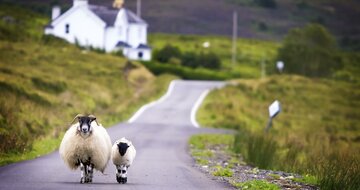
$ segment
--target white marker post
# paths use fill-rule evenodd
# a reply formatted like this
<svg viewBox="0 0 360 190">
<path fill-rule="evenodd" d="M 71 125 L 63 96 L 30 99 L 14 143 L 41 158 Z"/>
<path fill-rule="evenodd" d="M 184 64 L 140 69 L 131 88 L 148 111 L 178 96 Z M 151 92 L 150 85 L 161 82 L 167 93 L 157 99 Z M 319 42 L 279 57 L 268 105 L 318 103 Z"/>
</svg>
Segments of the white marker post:
<svg viewBox="0 0 360 190">
<path fill-rule="evenodd" d="M 280 113 L 281 109 L 280 102 L 277 100 L 275 100 L 269 107 L 269 120 L 267 125 L 265 129 L 265 132 L 269 132 L 268 131 L 271 127 L 272 123 L 272 119 L 274 118 Z"/>
<path fill-rule="evenodd" d="M 209 48 L 210 46 L 210 42 L 208 41 L 205 42 L 201 45 L 205 48 Z"/>
<path fill-rule="evenodd" d="M 285 66 L 283 61 L 278 61 L 276 64 L 277 69 L 279 73 L 282 73 L 284 68 L 284 66 Z"/>
</svg>

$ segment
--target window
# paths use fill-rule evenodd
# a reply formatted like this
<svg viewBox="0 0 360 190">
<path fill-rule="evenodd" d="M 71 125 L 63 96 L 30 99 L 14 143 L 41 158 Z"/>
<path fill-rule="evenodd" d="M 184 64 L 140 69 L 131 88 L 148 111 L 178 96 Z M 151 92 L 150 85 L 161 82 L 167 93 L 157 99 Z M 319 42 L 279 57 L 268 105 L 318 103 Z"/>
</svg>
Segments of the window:
<svg viewBox="0 0 360 190">
<path fill-rule="evenodd" d="M 65 27 L 65 33 L 68 34 L 70 30 L 70 28 L 69 24 L 66 24 Z"/>
<path fill-rule="evenodd" d="M 143 58 L 143 52 L 139 52 L 138 54 L 138 58 Z"/>
</svg>

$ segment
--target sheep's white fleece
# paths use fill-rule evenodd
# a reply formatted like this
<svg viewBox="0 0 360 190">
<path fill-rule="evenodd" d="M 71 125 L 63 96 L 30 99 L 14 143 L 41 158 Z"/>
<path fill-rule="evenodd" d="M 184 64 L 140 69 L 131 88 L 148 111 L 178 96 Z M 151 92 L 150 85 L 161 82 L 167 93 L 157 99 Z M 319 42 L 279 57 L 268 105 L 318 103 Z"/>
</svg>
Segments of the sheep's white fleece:
<svg viewBox="0 0 360 190">
<path fill-rule="evenodd" d="M 123 165 L 127 166 L 128 167 L 131 165 L 136 155 L 136 151 L 134 145 L 133 147 L 132 142 L 124 138 L 120 138 L 122 139 L 116 141 L 112 147 L 112 151 L 111 155 L 113 163 L 118 166 Z M 125 156 L 121 156 L 119 152 L 117 144 L 121 143 L 119 142 L 127 143 L 129 147 L 124 155 Z"/>
<path fill-rule="evenodd" d="M 78 168 L 79 165 L 76 165 L 79 159 L 85 162 L 91 158 L 91 163 L 94 164 L 94 168 L 104 173 L 104 171 L 109 160 L 111 155 L 111 140 L 105 128 L 100 125 L 98 126 L 93 122 L 91 123 L 92 129 L 91 134 L 86 138 L 82 137 L 77 129 L 79 123 L 74 124 L 68 129 L 63 138 L 60 146 L 59 151 L 61 157 L 68 166 L 69 168 L 74 170 Z"/>
</svg>

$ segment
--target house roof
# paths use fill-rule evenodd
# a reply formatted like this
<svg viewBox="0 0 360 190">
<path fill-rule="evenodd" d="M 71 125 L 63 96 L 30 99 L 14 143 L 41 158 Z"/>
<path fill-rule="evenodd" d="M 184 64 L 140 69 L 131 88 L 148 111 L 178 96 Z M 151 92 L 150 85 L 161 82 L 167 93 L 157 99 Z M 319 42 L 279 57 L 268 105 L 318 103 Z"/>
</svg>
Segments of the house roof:
<svg viewBox="0 0 360 190">
<path fill-rule="evenodd" d="M 129 22 L 132 23 L 146 24 L 146 22 L 131 11 L 127 9 L 125 9 L 127 16 Z"/>
<path fill-rule="evenodd" d="M 125 42 L 121 41 L 119 41 L 116 45 L 116 47 L 128 47 L 126 48 L 132 47 L 130 45 Z"/>
<path fill-rule="evenodd" d="M 139 49 L 151 49 L 150 46 L 149 46 L 145 44 L 141 44 L 136 48 Z"/>
<path fill-rule="evenodd" d="M 105 22 L 107 26 L 113 26 L 116 20 L 118 12 L 118 10 L 114 9 L 110 9 L 106 7 L 102 6 L 93 5 L 89 5 L 89 9 Z M 131 11 L 127 9 L 124 8 L 129 23 L 141 24 L 145 24 L 147 23 Z"/>
<path fill-rule="evenodd" d="M 107 26 L 113 26 L 115 22 L 117 15 L 118 11 L 113 9 L 110 9 L 106 7 L 102 6 L 89 5 L 89 9 L 95 14 L 102 20 L 106 23 Z"/>
</svg>

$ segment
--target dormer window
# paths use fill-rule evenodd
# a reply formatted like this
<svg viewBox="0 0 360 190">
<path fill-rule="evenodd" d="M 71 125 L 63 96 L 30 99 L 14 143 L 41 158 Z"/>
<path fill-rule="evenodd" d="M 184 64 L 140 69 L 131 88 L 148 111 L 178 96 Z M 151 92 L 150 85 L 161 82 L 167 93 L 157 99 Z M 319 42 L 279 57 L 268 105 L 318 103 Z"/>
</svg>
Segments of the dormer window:
<svg viewBox="0 0 360 190">
<path fill-rule="evenodd" d="M 71 25 L 67 24 L 65 26 L 65 33 L 68 34 L 70 30 L 70 26 Z"/>
</svg>

